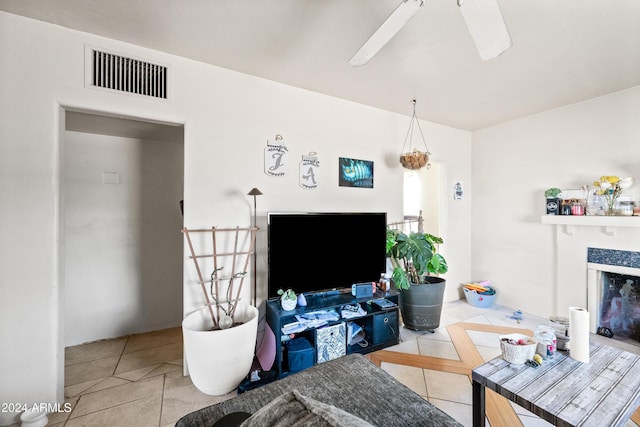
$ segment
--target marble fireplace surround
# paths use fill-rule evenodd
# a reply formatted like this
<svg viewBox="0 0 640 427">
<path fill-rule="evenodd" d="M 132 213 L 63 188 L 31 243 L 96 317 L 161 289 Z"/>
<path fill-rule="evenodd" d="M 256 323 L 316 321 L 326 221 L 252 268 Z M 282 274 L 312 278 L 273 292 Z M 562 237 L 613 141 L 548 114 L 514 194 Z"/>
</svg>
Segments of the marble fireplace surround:
<svg viewBox="0 0 640 427">
<path fill-rule="evenodd" d="M 596 288 L 589 284 L 589 276 L 594 276 L 590 280 L 597 280 L 602 271 L 640 276 L 640 262 L 637 258 L 640 251 L 640 217 L 571 216 L 553 215 L 542 215 L 541 224 L 550 225 L 549 233 L 551 248 L 549 255 L 551 263 L 551 283 L 541 285 L 549 290 L 550 315 L 569 317 L 569 307 L 576 306 L 589 309 L 592 329 L 597 321 L 593 315 L 598 311 L 588 305 L 595 303 Z"/>
</svg>

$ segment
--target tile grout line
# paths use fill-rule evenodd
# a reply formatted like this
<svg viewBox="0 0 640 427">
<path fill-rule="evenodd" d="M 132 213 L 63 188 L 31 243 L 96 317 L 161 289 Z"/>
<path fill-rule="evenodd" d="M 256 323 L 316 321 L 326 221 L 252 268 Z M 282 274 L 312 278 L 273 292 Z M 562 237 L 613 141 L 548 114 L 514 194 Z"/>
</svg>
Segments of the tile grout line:
<svg viewBox="0 0 640 427">
<path fill-rule="evenodd" d="M 78 406 L 78 404 L 83 395 L 81 394 L 80 394 L 74 405 L 68 416 L 64 422 L 64 426 L 66 426 L 68 422 L 72 419 L 72 416 L 76 410 Z"/>
<path fill-rule="evenodd" d="M 422 374 L 422 378 L 424 383 L 425 390 L 427 401 L 430 401 L 431 397 L 429 392 L 429 388 L 426 374 L 425 369 L 421 369 Z"/>
<path fill-rule="evenodd" d="M 122 360 L 122 358 L 125 353 L 126 348 L 129 342 L 131 335 L 128 335 L 124 344 L 121 352 L 118 358 L 118 360 L 114 367 L 113 371 L 111 374 L 112 378 L 116 374 L 119 365 Z"/>
<path fill-rule="evenodd" d="M 165 390 L 167 378 L 166 379 L 167 373 L 163 374 L 163 380 L 161 397 L 161 401 L 159 414 L 158 425 L 160 427 L 162 427 L 162 419 L 164 406 Z"/>
<path fill-rule="evenodd" d="M 114 408 L 122 407 L 123 406 L 131 403 L 140 401 L 148 398 L 153 395 L 147 395 L 149 396 L 144 396 L 128 401 L 113 405 L 113 406 L 103 408 L 95 410 L 79 416 L 73 419 L 80 419 L 80 418 L 99 413 L 103 411 L 110 410 Z M 65 420 L 65 425 L 67 421 L 71 421 L 71 420 L 70 416 L 66 422 Z"/>
<path fill-rule="evenodd" d="M 126 354 L 131 354 L 136 353 L 141 351 L 145 351 L 155 349 L 166 346 L 170 345 L 179 344 L 181 343 L 181 340 L 177 340 L 174 342 L 166 342 L 148 347 L 138 349 L 130 351 L 124 351 L 126 348 L 127 343 L 128 345 L 129 338 L 133 337 L 135 335 L 131 335 L 126 337 L 127 338 L 127 342 L 125 345 L 125 349 L 123 349 L 123 355 Z"/>
</svg>

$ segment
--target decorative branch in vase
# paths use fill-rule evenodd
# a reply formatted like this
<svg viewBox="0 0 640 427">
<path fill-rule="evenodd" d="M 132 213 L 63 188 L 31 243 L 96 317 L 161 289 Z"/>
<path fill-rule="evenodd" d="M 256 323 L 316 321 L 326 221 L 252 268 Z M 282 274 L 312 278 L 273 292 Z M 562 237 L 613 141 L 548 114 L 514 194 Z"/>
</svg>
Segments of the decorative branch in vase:
<svg viewBox="0 0 640 427">
<path fill-rule="evenodd" d="M 628 188 L 636 181 L 631 177 L 625 177 L 621 178 L 617 176 L 602 176 L 599 181 L 594 182 L 594 186 L 598 189 L 598 194 L 605 198 L 606 204 L 606 215 L 617 215 L 616 208 L 616 202 L 622 193 L 624 189 Z"/>
<path fill-rule="evenodd" d="M 218 294 L 217 289 L 218 281 L 221 280 L 217 275 L 218 271 L 222 270 L 223 266 L 218 268 L 215 268 L 211 275 L 210 292 L 210 296 L 218 310 L 222 310 L 225 316 L 221 316 L 219 312 L 216 320 L 214 317 L 214 329 L 227 329 L 235 325 L 234 316 L 236 307 L 238 300 L 233 300 L 232 297 L 234 281 L 237 278 L 241 278 L 245 276 L 247 272 L 241 272 L 235 273 L 228 279 L 229 283 L 227 288 L 226 303 L 227 308 L 225 309 L 222 301 L 219 301 L 217 297 Z"/>
</svg>

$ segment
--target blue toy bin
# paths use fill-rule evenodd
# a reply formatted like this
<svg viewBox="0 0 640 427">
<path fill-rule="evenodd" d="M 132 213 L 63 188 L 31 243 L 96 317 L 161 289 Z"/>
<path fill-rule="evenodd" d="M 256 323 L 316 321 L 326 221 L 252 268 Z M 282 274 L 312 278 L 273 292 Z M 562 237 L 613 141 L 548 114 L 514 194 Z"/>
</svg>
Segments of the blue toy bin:
<svg viewBox="0 0 640 427">
<path fill-rule="evenodd" d="M 496 298 L 496 292 L 492 295 L 478 293 L 477 291 L 468 289 L 463 287 L 464 294 L 467 301 L 471 306 L 481 308 L 487 308 L 491 307 L 494 303 Z"/>
</svg>

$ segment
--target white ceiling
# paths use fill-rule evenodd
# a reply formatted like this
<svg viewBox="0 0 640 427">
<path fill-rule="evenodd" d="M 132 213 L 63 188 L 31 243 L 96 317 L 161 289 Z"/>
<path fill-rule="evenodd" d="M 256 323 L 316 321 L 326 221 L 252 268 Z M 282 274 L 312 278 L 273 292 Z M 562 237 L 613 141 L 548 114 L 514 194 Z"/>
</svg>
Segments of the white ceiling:
<svg viewBox="0 0 640 427">
<path fill-rule="evenodd" d="M 487 63 L 481 61 L 454 0 L 428 0 L 418 14 L 365 67 L 353 68 L 346 62 L 402 0 L 0 0 L 1 10 L 162 51 L 406 115 L 412 114 L 411 99 L 417 99 L 417 115 L 423 119 L 461 129 L 474 130 L 640 85 L 640 0 L 498 0 L 513 42 L 511 49 Z"/>
</svg>

